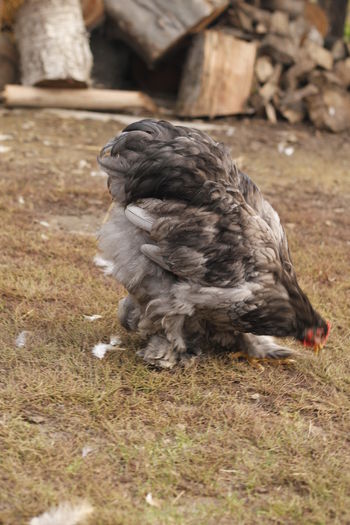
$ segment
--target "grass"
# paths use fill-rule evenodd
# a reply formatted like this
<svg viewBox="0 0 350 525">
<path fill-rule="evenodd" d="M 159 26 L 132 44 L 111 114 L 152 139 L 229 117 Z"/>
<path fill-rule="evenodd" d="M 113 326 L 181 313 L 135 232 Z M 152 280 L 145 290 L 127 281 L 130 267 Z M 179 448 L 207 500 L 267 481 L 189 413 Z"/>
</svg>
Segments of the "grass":
<svg viewBox="0 0 350 525">
<path fill-rule="evenodd" d="M 69 233 L 68 229 L 46 228 L 39 222 L 66 215 L 87 221 L 101 220 L 109 202 L 104 180 L 90 176 L 89 169 L 76 168 L 82 157 L 93 167 L 94 152 L 119 128 L 110 123 L 64 121 L 38 113 L 24 112 L 0 116 L 6 131 L 13 134 L 12 151 L 0 157 L 1 180 L 0 327 L 1 378 L 0 415 L 0 524 L 19 525 L 62 500 L 88 499 L 96 509 L 89 523 L 98 525 L 253 524 L 344 524 L 350 522 L 349 386 L 349 245 L 346 213 L 350 201 L 346 187 L 350 161 L 342 146 L 349 137 L 324 135 L 313 137 L 307 128 L 300 128 L 298 149 L 291 160 L 277 153 L 276 142 L 289 128 L 239 124 L 233 147 L 243 152 L 248 171 L 263 187 L 280 212 L 287 227 L 295 263 L 303 284 L 317 306 L 334 324 L 332 335 L 324 352 L 318 358 L 302 350 L 300 359 L 290 367 L 267 367 L 261 372 L 242 362 L 232 361 L 229 355 L 210 356 L 191 369 L 159 372 L 146 367 L 134 354 L 139 342 L 122 331 L 116 319 L 116 305 L 124 292 L 118 284 L 103 276 L 92 262 L 97 247 L 93 237 Z M 90 352 L 95 342 L 108 341 L 110 334 L 120 334 L 124 347 L 98 361 Z M 16 348 L 13 341 L 22 330 L 30 331 L 26 347 Z M 159 503 L 159 508 L 148 505 L 144 499 L 149 492 Z M 90 324 L 83 315 L 102 314 L 103 318 Z M 43 146 L 43 140 L 59 143 L 58 147 Z M 29 132 L 22 128 L 27 121 L 34 122 Z M 260 150 L 250 145 L 260 141 Z M 83 447 L 91 451 L 83 457 Z M 25 204 L 17 202 L 20 194 Z"/>
</svg>

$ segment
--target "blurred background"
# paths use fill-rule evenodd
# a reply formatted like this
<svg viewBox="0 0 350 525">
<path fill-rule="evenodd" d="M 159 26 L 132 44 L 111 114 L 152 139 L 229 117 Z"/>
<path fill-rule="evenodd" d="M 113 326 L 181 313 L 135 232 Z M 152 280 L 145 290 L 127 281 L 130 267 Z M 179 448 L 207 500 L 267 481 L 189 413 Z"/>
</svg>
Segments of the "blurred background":
<svg viewBox="0 0 350 525">
<path fill-rule="evenodd" d="M 292 0 L 176 0 L 148 0 L 143 2 L 116 0 L 1 0 L 0 5 L 0 87 L 5 106 L 53 107 L 160 114 L 185 118 L 226 116 L 234 114 L 263 117 L 272 122 L 282 119 L 294 123 L 309 120 L 318 128 L 337 132 L 350 127 L 350 28 L 348 0 L 322 0 L 316 1 Z"/>
</svg>

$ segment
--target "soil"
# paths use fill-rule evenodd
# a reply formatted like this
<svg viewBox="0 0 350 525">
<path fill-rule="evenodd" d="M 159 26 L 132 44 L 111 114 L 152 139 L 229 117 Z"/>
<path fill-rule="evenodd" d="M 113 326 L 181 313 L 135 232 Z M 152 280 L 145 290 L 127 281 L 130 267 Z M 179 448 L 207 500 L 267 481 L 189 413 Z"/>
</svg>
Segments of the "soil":
<svg viewBox="0 0 350 525">
<path fill-rule="evenodd" d="M 136 117 L 122 115 L 120 124 L 115 115 L 111 121 L 69 118 L 70 112 L 18 110 L 2 110 L 0 114 L 0 145 L 9 150 L 0 153 L 1 178 L 5 181 L 9 179 L 13 181 L 8 197 L 16 202 L 20 196 L 29 208 L 35 220 L 49 222 L 49 228 L 85 235 L 95 233 L 110 202 L 106 186 L 106 178 L 99 170 L 95 161 L 98 151 L 110 137 L 118 133 L 124 126 L 123 121 L 138 120 Z M 336 135 L 317 131 L 308 125 L 292 126 L 285 124 L 272 125 L 264 121 L 247 119 L 242 120 L 222 119 L 215 122 L 201 122 L 200 126 L 215 138 L 230 146 L 233 155 L 240 167 L 255 180 L 281 215 L 288 230 L 308 225 L 320 239 L 330 242 L 350 243 L 349 218 L 347 213 L 350 203 L 350 133 Z"/>
<path fill-rule="evenodd" d="M 286 229 L 298 279 L 317 310 L 333 324 L 331 335 L 323 351 L 317 357 L 302 347 L 294 364 L 255 369 L 226 355 L 211 355 L 193 368 L 159 372 L 148 368 L 136 354 L 138 340 L 121 329 L 116 316 L 117 305 L 124 292 L 110 276 L 104 276 L 92 261 L 97 249 L 95 235 L 111 203 L 105 178 L 96 165 L 96 155 L 109 138 L 138 117 L 98 115 L 63 111 L 0 110 L 0 386 L 1 426 L 0 523 L 21 525 L 59 502 L 85 497 L 95 505 L 94 524 L 210 524 L 350 523 L 348 498 L 349 476 L 349 385 L 350 147 L 350 133 L 334 135 L 317 131 L 309 126 L 272 125 L 258 120 L 223 119 L 195 124 L 229 146 L 239 166 L 256 181 L 280 215 Z M 121 335 L 123 345 L 100 361 L 90 351 L 100 341 L 108 342 L 110 335 Z M 26 346 L 16 347 L 15 340 L 26 331 Z M 91 323 L 85 317 L 100 313 L 100 319 Z M 149 504 L 150 492 L 161 508 Z"/>
</svg>

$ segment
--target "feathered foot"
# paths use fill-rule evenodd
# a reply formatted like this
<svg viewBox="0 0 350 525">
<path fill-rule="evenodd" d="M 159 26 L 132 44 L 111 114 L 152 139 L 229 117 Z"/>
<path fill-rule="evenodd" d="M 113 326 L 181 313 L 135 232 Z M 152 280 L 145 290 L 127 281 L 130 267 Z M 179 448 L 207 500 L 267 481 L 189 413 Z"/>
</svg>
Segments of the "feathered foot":
<svg viewBox="0 0 350 525">
<path fill-rule="evenodd" d="M 195 359 L 195 355 L 183 350 L 179 351 L 169 342 L 165 336 L 159 335 L 153 335 L 150 339 L 146 347 L 138 351 L 137 355 L 143 358 L 145 362 L 158 368 L 169 369 L 173 368 L 175 365 L 179 364 L 183 366 L 188 366 L 193 363 Z"/>
<path fill-rule="evenodd" d="M 141 311 L 139 306 L 137 302 L 132 295 L 128 295 L 128 296 L 120 300 L 118 306 L 118 318 L 120 322 L 123 327 L 130 331 L 134 331 L 137 329 L 140 317 Z"/>
<path fill-rule="evenodd" d="M 294 355 L 294 350 L 276 344 L 271 337 L 265 336 L 261 336 L 245 333 L 237 334 L 237 351 L 232 354 L 232 358 L 235 359 L 241 357 L 245 358 L 252 366 L 263 369 L 263 363 L 280 364 L 290 364 L 295 361 L 290 357 Z"/>
</svg>

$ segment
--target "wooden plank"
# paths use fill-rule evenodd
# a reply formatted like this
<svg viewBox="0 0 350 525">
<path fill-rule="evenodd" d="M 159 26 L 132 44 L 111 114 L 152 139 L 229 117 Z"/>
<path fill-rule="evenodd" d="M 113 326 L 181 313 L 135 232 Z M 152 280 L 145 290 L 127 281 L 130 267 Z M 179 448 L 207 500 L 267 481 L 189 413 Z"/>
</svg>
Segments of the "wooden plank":
<svg viewBox="0 0 350 525">
<path fill-rule="evenodd" d="M 136 91 L 93 89 L 65 89 L 45 88 L 16 85 L 7 85 L 4 90 L 3 97 L 5 106 L 10 107 L 40 107 L 63 108 L 115 111 L 128 111 L 132 109 L 145 110 L 150 112 L 154 112 L 158 109 L 150 97 L 140 92 Z"/>
<path fill-rule="evenodd" d="M 191 47 L 184 69 L 180 87 L 177 105 L 177 113 L 182 116 L 192 117 L 197 116 L 203 116 L 230 115 L 242 112 L 251 90 L 253 78 L 256 49 L 255 43 L 249 43 L 235 38 L 227 33 L 214 30 L 208 30 L 197 36 Z"/>
<path fill-rule="evenodd" d="M 213 20 L 221 14 L 228 5 L 229 0 L 200 0 L 188 2 L 188 0 L 177 0 L 173 2 L 166 0 L 128 0 L 105 0 L 105 10 L 115 26 L 116 34 L 133 48 L 148 64 L 152 65 L 163 56 L 188 34 L 199 32 L 203 29 Z"/>
</svg>

